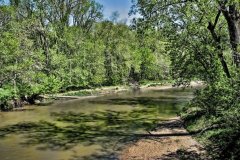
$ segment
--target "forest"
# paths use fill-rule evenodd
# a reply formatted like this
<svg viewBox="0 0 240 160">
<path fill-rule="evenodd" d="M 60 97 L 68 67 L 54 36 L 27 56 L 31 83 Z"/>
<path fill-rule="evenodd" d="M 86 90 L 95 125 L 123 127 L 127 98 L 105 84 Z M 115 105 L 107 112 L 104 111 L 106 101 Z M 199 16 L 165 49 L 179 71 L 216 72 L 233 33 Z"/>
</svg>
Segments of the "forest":
<svg viewBox="0 0 240 160">
<path fill-rule="evenodd" d="M 185 126 L 189 133 L 196 135 L 196 139 L 203 145 L 209 155 L 210 159 L 238 159 L 240 155 L 240 54 L 240 0 L 132 0 L 132 6 L 129 15 L 141 15 L 132 20 L 130 24 L 119 18 L 119 13 L 114 12 L 108 20 L 103 17 L 103 6 L 93 0 L 12 0 L 8 1 L 0 0 L 0 107 L 2 111 L 8 111 L 25 103 L 34 104 L 36 99 L 43 95 L 61 93 L 74 90 L 89 89 L 104 86 L 111 86 L 128 85 L 132 83 L 157 82 L 169 81 L 174 82 L 174 86 L 187 86 L 193 81 L 203 81 L 204 87 L 195 91 L 194 97 L 183 109 L 179 114 Z"/>
<path fill-rule="evenodd" d="M 170 61 L 165 52 L 166 41 L 163 40 L 160 33 L 154 30 L 148 29 L 144 32 L 129 27 L 125 23 L 118 19 L 118 13 L 113 13 L 112 17 L 108 20 L 103 20 L 102 6 L 94 1 L 51 1 L 34 1 L 25 0 L 21 1 L 10 1 L 10 4 L 2 4 L 0 12 L 1 24 L 0 30 L 1 38 L 0 42 L 1 54 L 0 84 L 1 90 L 0 97 L 2 110 L 8 110 L 9 105 L 5 103 L 12 99 L 25 100 L 32 104 L 39 95 L 56 93 L 68 90 L 88 88 L 99 86 L 106 86 L 126 84 L 131 81 L 168 79 L 169 61 Z"/>
</svg>

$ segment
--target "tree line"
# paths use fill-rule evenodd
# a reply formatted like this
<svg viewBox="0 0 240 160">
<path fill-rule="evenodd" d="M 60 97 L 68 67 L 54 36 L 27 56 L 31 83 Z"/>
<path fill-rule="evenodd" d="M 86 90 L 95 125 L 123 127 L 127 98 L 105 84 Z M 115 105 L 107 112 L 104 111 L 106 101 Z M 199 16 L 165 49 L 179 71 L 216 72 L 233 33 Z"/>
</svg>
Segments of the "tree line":
<svg viewBox="0 0 240 160">
<path fill-rule="evenodd" d="M 23 101 L 33 104 L 39 95 L 56 93 L 75 89 L 79 89 L 103 86 L 127 84 L 134 81 L 149 80 L 162 80 L 168 78 L 169 64 L 169 59 L 166 53 L 166 43 L 160 33 L 153 29 L 147 28 L 143 31 L 135 27 L 126 24 L 118 19 L 118 14 L 113 14 L 112 19 L 108 20 L 103 18 L 103 6 L 93 0 L 11 0 L 9 1 L 0 1 L 0 88 L 0 101 L 1 110 L 8 110 L 19 105 Z"/>
</svg>

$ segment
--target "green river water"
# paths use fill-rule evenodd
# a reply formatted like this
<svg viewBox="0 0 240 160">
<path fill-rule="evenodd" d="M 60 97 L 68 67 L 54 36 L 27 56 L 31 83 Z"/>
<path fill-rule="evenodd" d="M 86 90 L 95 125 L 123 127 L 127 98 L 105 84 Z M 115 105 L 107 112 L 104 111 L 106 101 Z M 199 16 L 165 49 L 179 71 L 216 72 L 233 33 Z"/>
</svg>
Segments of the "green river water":
<svg viewBox="0 0 240 160">
<path fill-rule="evenodd" d="M 0 160 L 76 160 L 113 159 L 117 159 L 117 156 L 121 151 L 127 145 L 135 141 L 140 137 L 155 127 L 159 122 L 175 116 L 181 109 L 193 96 L 192 89 L 177 89 L 159 90 L 156 89 L 152 90 L 144 90 L 136 93 L 126 92 L 103 96 L 96 98 L 81 100 L 74 100 L 63 102 L 57 102 L 51 106 L 33 107 L 27 107 L 26 110 L 14 112 L 4 112 L 0 113 Z"/>
</svg>

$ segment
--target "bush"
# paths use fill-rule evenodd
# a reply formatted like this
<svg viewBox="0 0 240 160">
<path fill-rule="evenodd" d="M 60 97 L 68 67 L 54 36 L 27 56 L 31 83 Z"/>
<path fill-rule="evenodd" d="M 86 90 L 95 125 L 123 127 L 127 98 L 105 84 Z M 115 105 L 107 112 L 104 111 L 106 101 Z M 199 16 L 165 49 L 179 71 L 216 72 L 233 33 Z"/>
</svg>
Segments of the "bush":
<svg viewBox="0 0 240 160">
<path fill-rule="evenodd" d="M 184 108 L 184 112 L 182 113 L 182 117 L 184 120 L 188 130 L 191 132 L 197 132 L 199 140 L 203 143 L 211 156 L 215 159 L 238 159 L 240 156 L 240 108 L 239 93 L 240 87 L 234 82 L 230 82 L 230 80 L 222 80 L 222 78 L 220 82 L 216 82 L 210 85 L 203 89 L 196 92 L 196 96 L 186 108 Z"/>
<path fill-rule="evenodd" d="M 10 89 L 8 89 L 0 88 L 0 109 L 3 111 L 5 111 L 13 109 L 14 104 L 11 102 L 13 100 L 14 96 L 14 94 L 12 90 Z"/>
</svg>

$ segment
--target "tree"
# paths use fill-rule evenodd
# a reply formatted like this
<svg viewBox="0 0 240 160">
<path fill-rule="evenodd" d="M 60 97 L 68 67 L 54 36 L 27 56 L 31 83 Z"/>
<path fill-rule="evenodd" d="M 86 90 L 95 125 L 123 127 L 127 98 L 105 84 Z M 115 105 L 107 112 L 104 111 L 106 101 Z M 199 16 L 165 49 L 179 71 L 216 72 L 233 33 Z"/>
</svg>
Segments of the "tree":
<svg viewBox="0 0 240 160">
<path fill-rule="evenodd" d="M 143 17 L 135 21 L 141 22 L 135 27 L 142 28 L 151 28 L 156 30 L 164 35 L 168 42 L 167 48 L 171 61 L 172 75 L 178 85 L 183 84 L 188 84 L 192 80 L 201 80 L 205 82 L 206 86 L 195 93 L 195 97 L 182 113 L 182 117 L 185 121 L 185 123 L 189 130 L 198 133 L 199 137 L 205 145 L 211 155 L 215 159 L 237 159 L 240 154 L 239 145 L 239 138 L 236 137 L 240 135 L 237 119 L 240 117 L 239 112 L 239 83 L 239 18 L 240 5 L 239 1 L 231 0 L 213 0 L 209 1 L 203 0 L 198 1 L 184 0 L 169 0 L 165 1 L 151 0 L 146 1 L 140 0 L 134 2 L 132 13 L 139 12 Z"/>
<path fill-rule="evenodd" d="M 50 94 L 62 91 L 94 87 L 105 85 L 114 85 L 127 84 L 132 71 L 141 76 L 142 80 L 155 80 L 160 79 L 161 75 L 167 75 L 157 68 L 162 67 L 168 68 L 168 63 L 164 63 L 162 53 L 166 51 L 164 44 L 157 40 L 158 34 L 153 30 L 146 30 L 145 38 L 141 39 L 140 35 L 138 31 L 117 20 L 117 13 L 113 16 L 116 22 L 106 21 L 102 21 L 102 6 L 92 0 L 63 0 L 59 1 L 53 0 L 18 0 L 0 5 L 0 33 L 1 37 L 0 42 L 0 63 L 2 67 L 0 70 L 0 88 L 6 93 L 14 93 L 9 96 L 2 95 L 6 97 L 6 101 L 18 99 L 32 103 L 43 94 Z"/>
<path fill-rule="evenodd" d="M 238 43 L 238 38 L 234 38 L 238 33 L 237 25 L 239 20 L 238 14 L 238 3 L 233 1 L 226 2 L 213 0 L 207 2 L 203 0 L 201 1 L 183 1 L 179 0 L 173 1 L 141 1 L 135 2 L 135 6 L 143 17 L 142 20 L 147 24 L 158 28 L 166 31 L 166 33 L 174 32 L 182 36 L 184 32 L 188 32 L 186 35 L 191 34 L 197 34 L 197 27 L 205 32 L 208 30 L 211 35 L 215 48 L 219 50 L 217 54 L 222 66 L 226 76 L 230 78 L 230 74 L 229 67 L 227 63 L 223 54 L 223 50 L 222 45 L 226 39 L 224 34 L 220 33 L 222 29 L 224 30 L 228 29 L 228 33 L 229 37 L 228 41 L 232 46 L 232 53 L 233 57 L 238 57 L 236 48 Z M 236 65 L 238 65 L 237 58 L 232 58 Z M 231 12 L 235 12 L 230 19 L 226 14 L 230 15 Z M 169 38 L 173 41 L 178 37 L 172 36 Z M 223 13 L 224 17 L 220 15 Z M 229 22 L 231 18 L 232 21 L 233 22 Z M 223 24 L 227 22 L 228 25 Z M 132 11 L 134 14 L 134 9 Z M 190 30 L 193 32 L 189 32 Z M 208 39 L 209 37 L 205 37 Z"/>
</svg>

